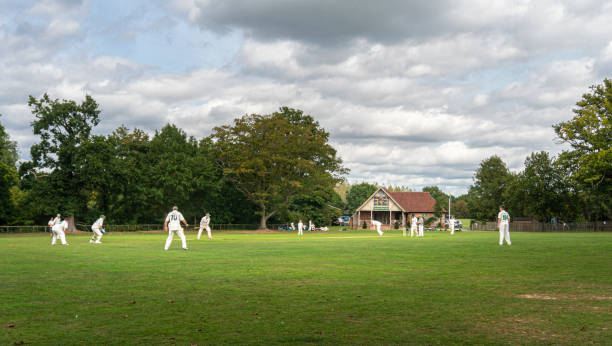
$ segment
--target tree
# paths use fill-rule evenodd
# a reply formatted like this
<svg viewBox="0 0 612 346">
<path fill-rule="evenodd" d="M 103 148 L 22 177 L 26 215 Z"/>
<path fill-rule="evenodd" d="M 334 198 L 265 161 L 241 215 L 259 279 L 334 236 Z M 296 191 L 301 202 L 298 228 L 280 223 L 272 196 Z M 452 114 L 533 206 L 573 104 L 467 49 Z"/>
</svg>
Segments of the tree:
<svg viewBox="0 0 612 346">
<path fill-rule="evenodd" d="M 100 211 L 105 213 L 108 219 L 118 223 L 157 222 L 161 215 L 156 218 L 152 215 L 150 208 L 154 197 L 151 191 L 152 182 L 149 156 L 150 148 L 150 138 L 143 130 L 135 129 L 130 132 L 128 128 L 121 126 L 106 137 L 106 143 L 112 147 L 112 157 L 106 157 L 106 150 L 95 150 L 94 154 L 99 158 L 89 158 L 93 168 L 95 162 L 105 165 L 109 176 L 98 181 L 99 185 L 94 188 L 100 191 L 98 207 Z M 103 153 L 102 157 L 97 153 Z"/>
<path fill-rule="evenodd" d="M 586 199 L 585 215 L 594 220 L 611 215 L 612 205 L 612 154 L 612 79 L 604 79 L 603 84 L 590 86 L 591 92 L 584 94 L 573 110 L 574 115 L 572 119 L 555 125 L 554 129 L 559 139 L 571 145 L 571 150 L 564 151 L 559 158 L 560 164 L 568 168 L 581 193 Z"/>
<path fill-rule="evenodd" d="M 493 156 L 483 161 L 482 161 L 473 178 L 474 183 L 469 189 L 469 196 L 467 200 L 470 211 L 473 217 L 480 220 L 490 220 L 495 218 L 497 214 L 499 205 L 504 203 L 504 195 L 508 187 L 512 181 L 512 176 L 502 159 L 497 156 Z"/>
<path fill-rule="evenodd" d="M 321 187 L 298 196 L 279 220 L 283 222 L 290 222 L 301 219 L 305 221 L 312 220 L 318 226 L 325 226 L 330 224 L 333 218 L 342 216 L 341 208 L 336 207 L 335 205 L 342 205 L 339 195 L 334 190 L 322 185 Z"/>
<path fill-rule="evenodd" d="M 470 216 L 468 205 L 466 201 L 462 199 L 454 199 L 452 203 L 452 211 L 451 209 L 452 214 L 456 216 L 458 218 L 469 218 Z"/>
<path fill-rule="evenodd" d="M 547 222 L 554 216 L 560 216 L 563 212 L 564 202 L 569 198 L 569 190 L 563 180 L 563 171 L 557 168 L 554 161 L 547 152 L 542 151 L 533 153 L 525 160 L 525 169 L 519 176 L 519 189 L 522 201 L 529 216 L 534 216 L 543 222 Z"/>
<path fill-rule="evenodd" d="M 26 184 L 36 191 L 29 195 L 31 204 L 47 215 L 59 211 L 68 214 L 83 213 L 86 209 L 88 177 L 82 174 L 83 167 L 83 147 L 90 139 L 92 128 L 98 124 L 100 111 L 98 105 L 94 99 L 87 95 L 81 105 L 71 100 L 53 100 L 45 93 L 39 100 L 30 95 L 28 104 L 32 109 L 35 120 L 31 123 L 34 134 L 40 136 L 40 142 L 32 146 L 30 151 L 32 160 L 21 165 L 20 172 L 27 180 Z M 44 221 L 47 216 L 40 214 L 36 215 L 37 221 Z"/>
<path fill-rule="evenodd" d="M 340 180 L 341 175 L 348 171 L 342 167 L 342 160 L 337 157 L 335 149 L 328 143 L 329 135 L 311 116 L 304 115 L 302 111 L 283 106 L 279 111 L 268 115 L 246 115 L 235 120 L 232 126 L 228 125 L 214 128 L 211 137 L 215 144 L 217 161 L 223 171 L 224 177 L 258 207 L 260 216 L 260 228 L 265 229 L 269 218 L 288 207 L 298 196 L 321 186 L 327 187 L 331 190 Z"/>
<path fill-rule="evenodd" d="M 16 167 L 17 157 L 16 142 L 12 141 L 0 122 L 0 224 L 5 224 L 14 217 L 15 206 L 12 191 L 16 186 L 18 182 L 17 168 Z"/>
<path fill-rule="evenodd" d="M 448 195 L 441 191 L 439 187 L 435 186 L 427 186 L 422 189 L 423 192 L 428 192 L 433 197 L 436 202 L 434 206 L 434 215 L 438 218 L 442 216 L 443 211 L 448 208 Z"/>
<path fill-rule="evenodd" d="M 363 183 L 352 185 L 350 187 L 346 194 L 346 208 L 352 215 L 360 205 L 361 206 L 378 188 L 374 185 L 364 182 Z"/>
</svg>

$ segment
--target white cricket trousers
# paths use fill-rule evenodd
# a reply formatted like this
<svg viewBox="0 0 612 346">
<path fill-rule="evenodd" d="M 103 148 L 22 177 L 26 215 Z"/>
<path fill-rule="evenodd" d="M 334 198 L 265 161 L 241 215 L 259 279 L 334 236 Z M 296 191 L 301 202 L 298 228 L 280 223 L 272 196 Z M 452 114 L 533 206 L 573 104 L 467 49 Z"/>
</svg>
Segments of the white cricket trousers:
<svg viewBox="0 0 612 346">
<path fill-rule="evenodd" d="M 97 240 L 95 241 L 100 241 L 103 235 L 100 230 L 99 228 L 93 228 L 92 226 L 92 230 L 95 235 L 93 236 L 92 237 L 92 241 L 94 237 L 97 236 Z"/>
<path fill-rule="evenodd" d="M 509 223 L 500 223 L 499 230 L 499 234 L 500 236 L 499 241 L 499 245 L 503 245 L 504 238 L 508 245 L 511 245 L 509 230 Z"/>
<path fill-rule="evenodd" d="M 455 229 L 454 225 L 451 225 L 450 228 L 450 234 L 453 235 L 455 230 Z"/>
<path fill-rule="evenodd" d="M 376 226 L 376 230 L 381 237 L 383 234 L 382 230 L 381 232 L 381 227 L 382 226 L 378 225 Z"/>
<path fill-rule="evenodd" d="M 298 227 L 298 235 L 303 235 L 303 227 Z"/>
<path fill-rule="evenodd" d="M 197 239 L 199 240 L 204 229 L 206 229 L 207 233 L 209 239 L 212 239 L 211 232 L 211 230 L 209 226 L 200 227 L 200 228 L 198 232 Z"/>
<path fill-rule="evenodd" d="M 52 230 L 53 235 L 52 240 L 52 245 L 55 245 L 58 238 L 59 238 L 63 246 L 67 244 L 66 242 L 65 233 L 62 231 L 60 231 Z"/>
<path fill-rule="evenodd" d="M 419 236 L 422 237 L 424 236 L 424 225 L 419 225 Z"/>
<path fill-rule="evenodd" d="M 417 230 L 416 225 L 415 226 L 411 226 L 410 231 L 410 237 L 412 237 L 416 235 L 417 234 Z"/>
<path fill-rule="evenodd" d="M 179 230 L 170 230 L 169 233 L 168 237 L 165 244 L 165 250 L 168 250 L 172 242 L 174 234 L 176 233 L 180 238 L 182 243 L 182 248 L 185 249 L 187 248 L 186 239 L 184 233 L 182 229 L 177 229 Z"/>
</svg>

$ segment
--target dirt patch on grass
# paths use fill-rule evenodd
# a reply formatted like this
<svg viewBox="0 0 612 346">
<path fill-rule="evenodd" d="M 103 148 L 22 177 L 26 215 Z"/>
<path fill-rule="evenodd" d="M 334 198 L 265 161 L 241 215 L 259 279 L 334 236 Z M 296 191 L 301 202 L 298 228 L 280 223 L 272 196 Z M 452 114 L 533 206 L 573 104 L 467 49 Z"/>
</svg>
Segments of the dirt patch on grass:
<svg viewBox="0 0 612 346">
<path fill-rule="evenodd" d="M 513 338 L 518 338 L 524 341 L 524 339 L 530 339 L 553 343 L 558 342 L 563 336 L 551 332 L 547 327 L 547 321 L 534 316 L 513 316 L 497 321 L 479 322 L 476 327 L 479 332 L 483 332 L 487 334 L 499 336 L 500 335 L 504 335 Z"/>
<path fill-rule="evenodd" d="M 580 295 L 582 296 L 577 295 L 559 294 L 543 294 L 536 293 L 532 294 L 523 294 L 516 297 L 525 299 L 548 300 L 612 300 L 612 296 L 596 295 Z"/>
</svg>

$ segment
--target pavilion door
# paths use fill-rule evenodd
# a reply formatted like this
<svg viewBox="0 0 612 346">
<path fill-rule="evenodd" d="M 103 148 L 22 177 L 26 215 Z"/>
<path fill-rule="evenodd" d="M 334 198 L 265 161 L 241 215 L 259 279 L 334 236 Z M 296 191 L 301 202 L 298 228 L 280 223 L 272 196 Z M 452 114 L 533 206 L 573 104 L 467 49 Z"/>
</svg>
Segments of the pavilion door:
<svg viewBox="0 0 612 346">
<path fill-rule="evenodd" d="M 374 213 L 374 219 L 381 222 L 383 224 L 390 224 L 390 217 L 389 212 L 381 212 L 379 211 Z"/>
</svg>

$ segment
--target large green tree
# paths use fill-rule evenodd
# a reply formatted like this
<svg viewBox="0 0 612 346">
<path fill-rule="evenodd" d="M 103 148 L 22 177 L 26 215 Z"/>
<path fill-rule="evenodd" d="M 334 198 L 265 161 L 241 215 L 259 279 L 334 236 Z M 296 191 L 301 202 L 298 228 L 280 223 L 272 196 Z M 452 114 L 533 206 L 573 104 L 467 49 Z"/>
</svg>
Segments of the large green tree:
<svg viewBox="0 0 612 346">
<path fill-rule="evenodd" d="M 323 186 L 332 190 L 346 170 L 342 166 L 342 162 L 329 142 L 329 134 L 310 115 L 306 115 L 301 111 L 283 106 L 279 111 L 268 115 L 247 115 L 234 120 L 234 124 L 214 128 L 211 137 L 215 144 L 217 161 L 223 171 L 224 177 L 258 207 L 260 216 L 260 228 L 265 229 L 268 219 L 288 207 L 298 196 Z"/>
<path fill-rule="evenodd" d="M 16 142 L 12 141 L 0 122 L 0 224 L 5 224 L 14 217 L 15 205 L 12 191 L 17 185 L 18 181 L 17 168 L 16 169 L 17 157 Z"/>
<path fill-rule="evenodd" d="M 569 144 L 572 148 L 563 152 L 560 156 L 559 160 L 561 164 L 566 166 L 571 173 L 572 179 L 576 182 L 581 194 L 585 199 L 585 216 L 593 220 L 612 216 L 612 155 L 612 79 L 604 79 L 602 84 L 591 86 L 591 91 L 583 95 L 581 100 L 577 102 L 576 106 L 573 110 L 574 115 L 572 119 L 555 125 L 554 129 L 559 139 Z"/>
<path fill-rule="evenodd" d="M 519 193 L 522 204 L 525 206 L 525 216 L 533 216 L 544 222 L 548 222 L 552 217 L 567 216 L 565 209 L 570 195 L 569 187 L 565 183 L 563 170 L 558 169 L 553 158 L 551 158 L 547 152 L 542 151 L 533 153 L 525 159 L 525 168 L 519 175 Z"/>
<path fill-rule="evenodd" d="M 505 203 L 504 195 L 512 182 L 513 178 L 506 165 L 500 157 L 493 156 L 481 162 L 473 177 L 474 183 L 469 189 L 469 195 L 467 199 L 468 204 L 472 217 L 481 220 L 491 220 L 495 218 L 498 212 L 499 205 Z"/>
<path fill-rule="evenodd" d="M 28 194 L 30 207 L 37 210 L 34 215 L 37 221 L 44 221 L 47 216 L 57 211 L 67 214 L 72 215 L 85 213 L 87 201 L 89 196 L 88 182 L 89 176 L 83 174 L 84 164 L 82 157 L 84 153 L 83 147 L 91 138 L 92 129 L 99 123 L 99 107 L 95 100 L 88 95 L 80 104 L 72 100 L 64 100 L 52 99 L 45 93 L 39 100 L 30 95 L 28 104 L 34 116 L 34 121 L 31 122 L 34 134 L 40 136 L 40 142 L 31 146 L 31 161 L 23 163 L 20 168 L 20 172 L 26 181 L 25 185 L 34 190 Z"/>
<path fill-rule="evenodd" d="M 351 214 L 355 213 L 356 209 L 364 203 L 368 197 L 369 197 L 378 189 L 377 186 L 364 182 L 359 184 L 351 185 L 346 194 L 346 208 L 349 212 Z"/>
</svg>

